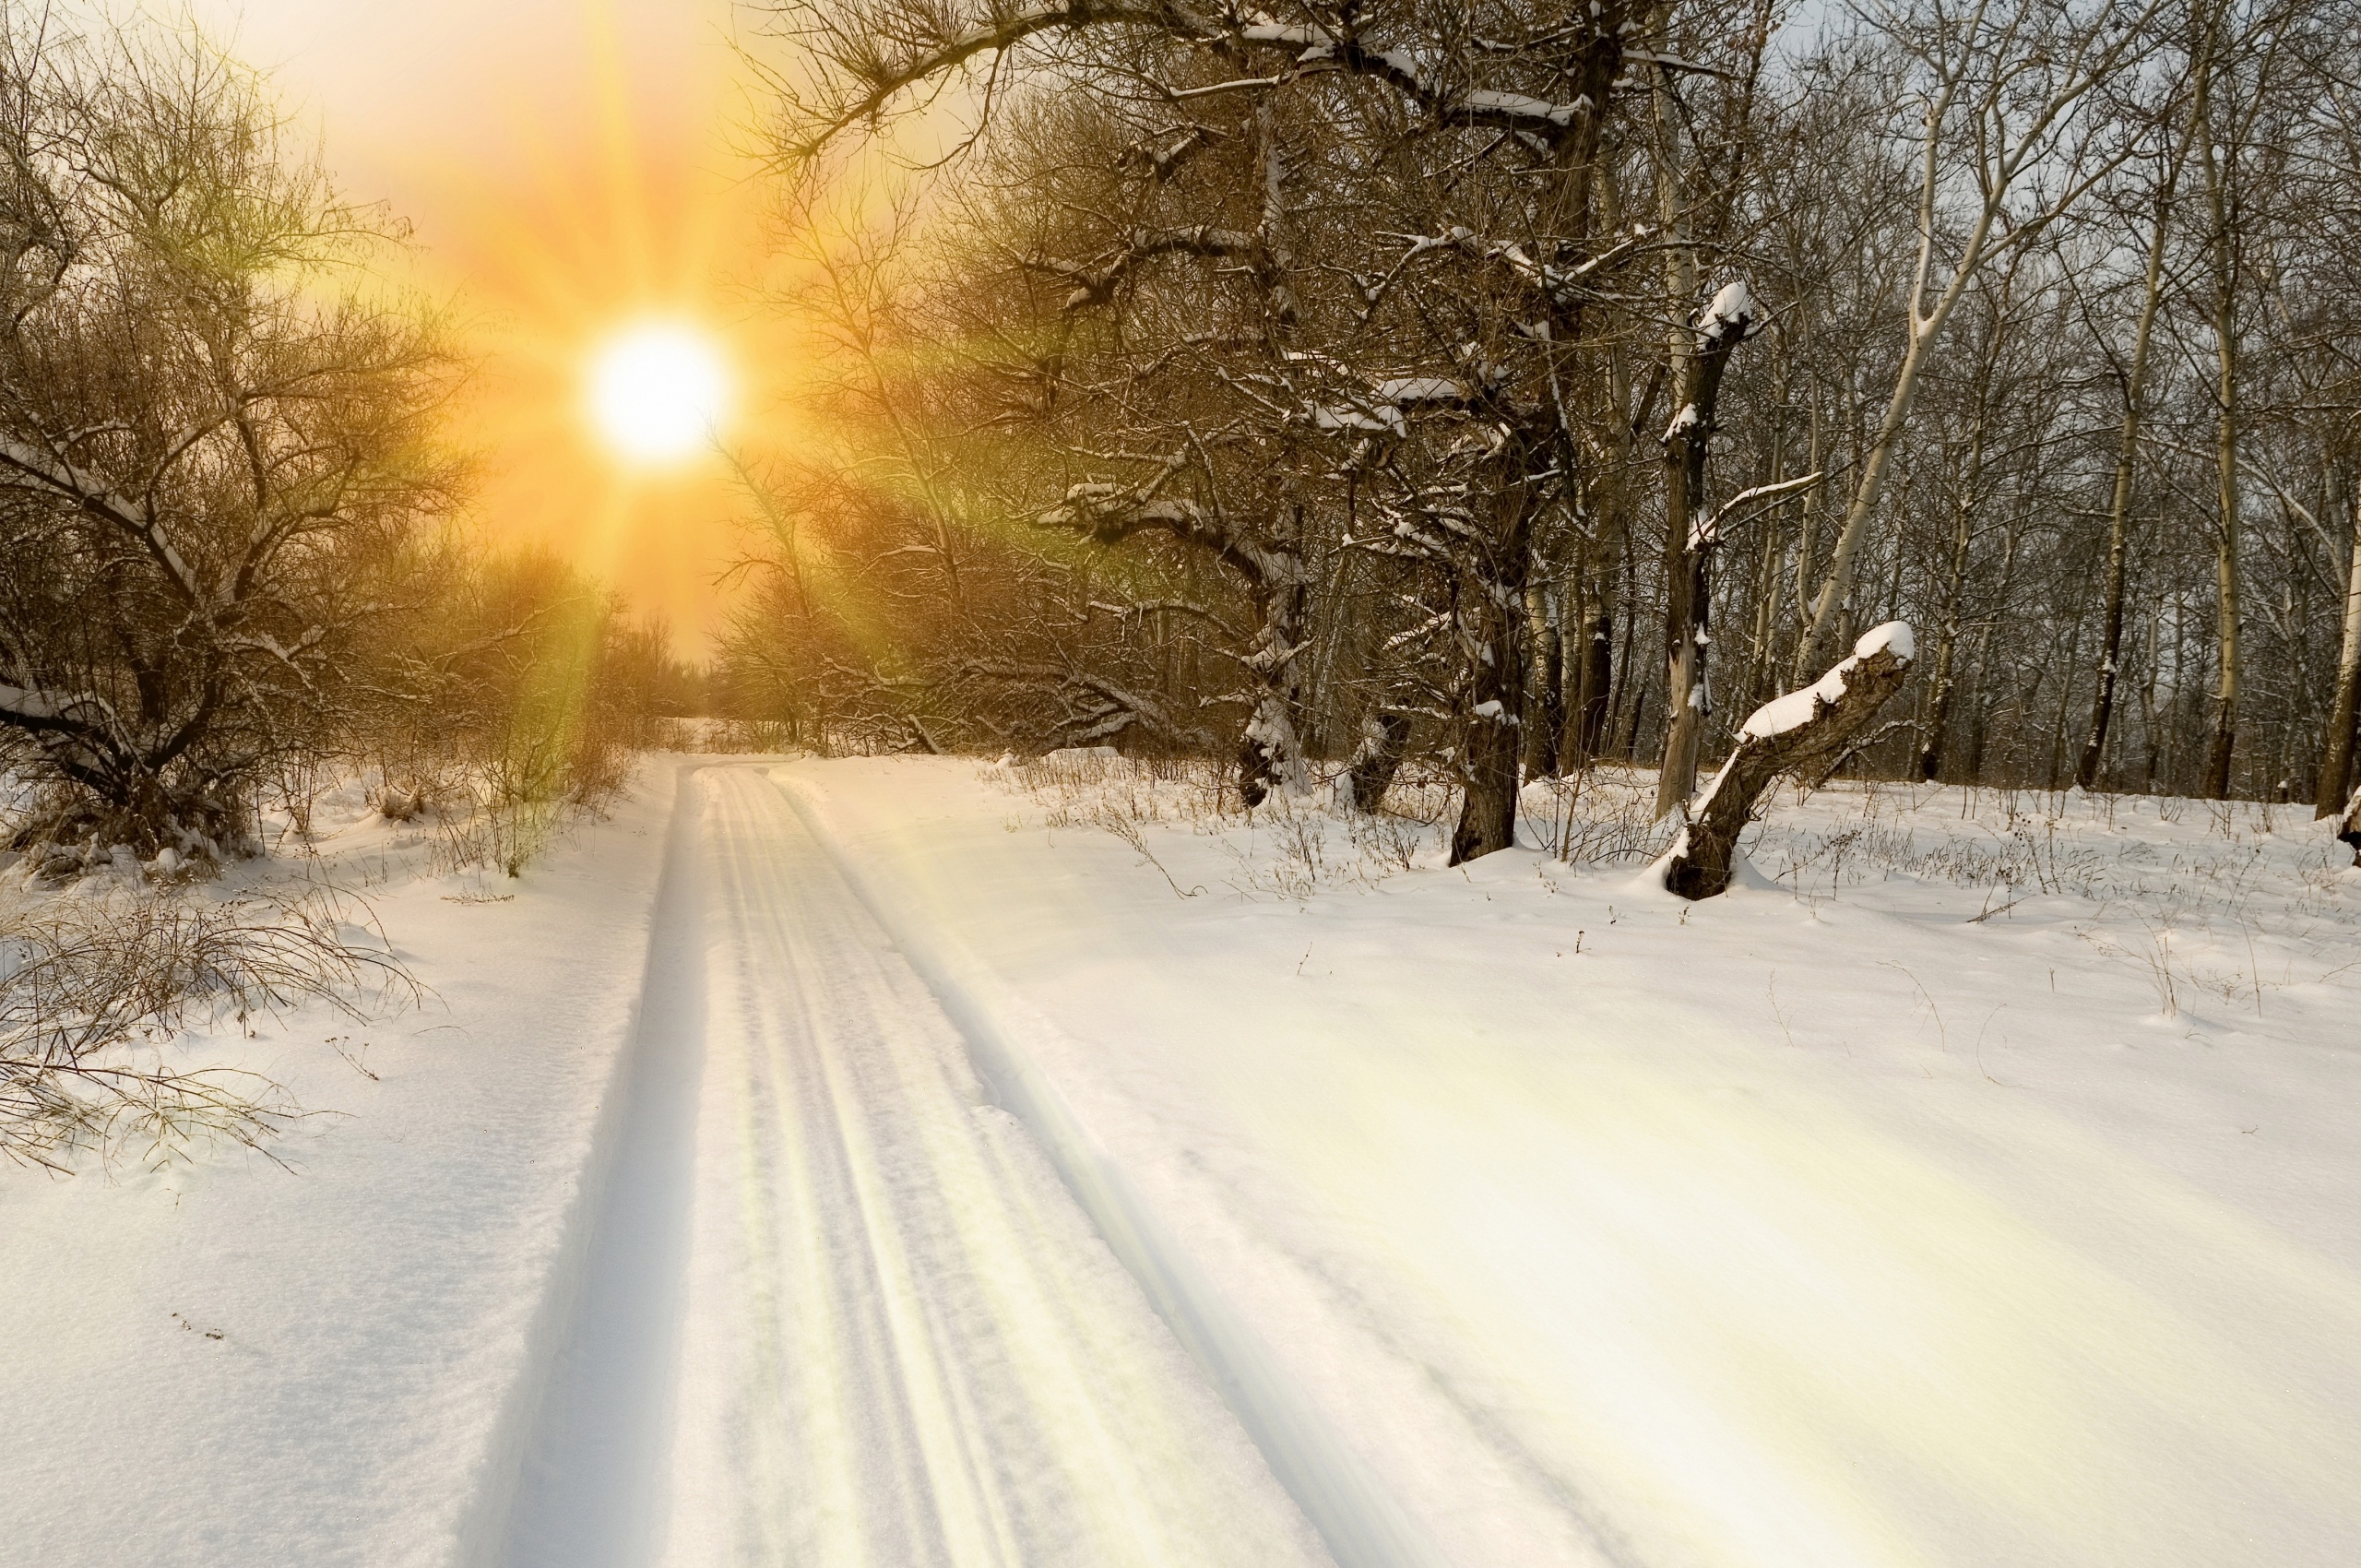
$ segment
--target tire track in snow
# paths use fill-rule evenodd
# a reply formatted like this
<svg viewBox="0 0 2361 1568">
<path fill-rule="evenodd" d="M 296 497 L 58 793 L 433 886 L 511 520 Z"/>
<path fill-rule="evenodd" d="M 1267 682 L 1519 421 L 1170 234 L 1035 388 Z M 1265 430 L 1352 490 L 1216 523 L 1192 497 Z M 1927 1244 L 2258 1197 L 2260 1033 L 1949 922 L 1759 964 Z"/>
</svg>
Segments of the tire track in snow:
<svg viewBox="0 0 2361 1568">
<path fill-rule="evenodd" d="M 1313 1568 L 1325 1560 L 1317 1538 L 1014 1120 L 984 1101 L 958 1032 L 772 782 L 749 769 L 714 766 L 698 775 L 702 826 L 669 870 L 630 1085 L 575 1312 L 519 1491 L 508 1561 L 521 1564 L 812 1562 L 840 1568 L 1097 1567 L 1133 1563 Z"/>
<path fill-rule="evenodd" d="M 1298 1393 L 1257 1333 L 1171 1238 L 1121 1170 L 1108 1159 L 1023 1049 L 1024 1029 L 1054 1027 L 938 948 L 923 923 L 884 900 L 830 837 L 812 803 L 788 778 L 770 779 L 871 921 L 890 934 L 959 1032 L 995 1102 L 1022 1123 L 1055 1168 L 1059 1179 L 1187 1350 L 1216 1387 L 1279 1482 L 1300 1508 L 1340 1568 L 1439 1568 L 1444 1559 L 1426 1531 L 1407 1515 L 1346 1440 Z"/>
</svg>

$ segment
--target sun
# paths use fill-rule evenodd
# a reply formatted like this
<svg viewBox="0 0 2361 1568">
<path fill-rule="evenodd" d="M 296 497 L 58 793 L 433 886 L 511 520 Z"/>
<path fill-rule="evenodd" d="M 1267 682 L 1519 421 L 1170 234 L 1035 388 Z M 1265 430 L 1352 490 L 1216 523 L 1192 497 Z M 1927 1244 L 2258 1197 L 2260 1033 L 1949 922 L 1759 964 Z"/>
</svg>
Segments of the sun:
<svg viewBox="0 0 2361 1568">
<path fill-rule="evenodd" d="M 599 434 L 621 457 L 639 464 L 674 463 L 710 446 L 727 407 L 730 380 L 720 352 L 709 338 L 693 327 L 670 323 L 643 323 L 615 335 L 599 350 L 590 371 L 590 413 Z"/>
</svg>

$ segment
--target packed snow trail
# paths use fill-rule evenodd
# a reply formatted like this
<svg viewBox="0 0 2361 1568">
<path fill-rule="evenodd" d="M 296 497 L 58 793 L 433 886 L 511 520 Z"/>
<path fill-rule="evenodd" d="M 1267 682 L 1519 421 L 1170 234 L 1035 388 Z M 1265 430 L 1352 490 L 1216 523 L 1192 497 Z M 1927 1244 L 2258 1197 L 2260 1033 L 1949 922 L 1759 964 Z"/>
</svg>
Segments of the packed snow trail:
<svg viewBox="0 0 2361 1568">
<path fill-rule="evenodd" d="M 524 1394 L 540 1404 L 513 1502 L 504 1556 L 516 1568 L 626 1568 L 652 1561 L 659 1539 L 661 1496 L 644 1482 L 663 1457 L 692 1202 L 693 1151 L 704 1026 L 704 906 L 698 779 L 684 777 L 670 830 L 635 1027 L 605 1102 L 560 1259 L 550 1314 L 564 1336 L 544 1347 L 546 1377 L 528 1376 Z"/>
<path fill-rule="evenodd" d="M 976 1564 L 1319 1564 L 1326 1555 L 1234 1420 L 1085 1219 L 1013 1117 L 983 1101 L 958 1033 L 765 777 L 715 767 L 698 776 L 703 823 L 692 866 L 670 868 L 632 1086 L 565 1354 L 547 1399 L 510 1538 L 515 1564 L 813 1562 L 838 1568 L 967 1568 Z M 703 1054 L 693 1153 L 673 1094 Z M 687 1274 L 673 1300 L 660 1277 L 684 1250 L 663 1229 L 687 1218 Z"/>
</svg>

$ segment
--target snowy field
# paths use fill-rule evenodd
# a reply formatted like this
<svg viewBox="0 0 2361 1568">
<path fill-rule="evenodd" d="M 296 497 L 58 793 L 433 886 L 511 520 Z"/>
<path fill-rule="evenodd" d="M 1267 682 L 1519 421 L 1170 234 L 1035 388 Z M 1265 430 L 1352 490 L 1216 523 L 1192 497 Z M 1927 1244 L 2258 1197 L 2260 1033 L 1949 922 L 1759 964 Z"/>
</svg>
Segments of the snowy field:
<svg viewBox="0 0 2361 1568">
<path fill-rule="evenodd" d="M 1437 844 L 1310 812 L 1243 827 L 1186 783 L 1154 786 L 1127 764 L 979 772 L 971 763 L 801 763 L 778 773 L 930 978 L 1025 1066 L 1155 1222 L 1174 1270 L 1215 1298 L 1249 1365 L 1277 1381 L 1273 1423 L 1339 1449 L 1366 1489 L 1333 1501 L 1274 1461 L 1334 1542 L 1358 1517 L 1358 1561 L 1481 1564 L 2337 1564 L 2361 1560 L 2361 1145 L 2351 1121 L 2361 1096 L 2361 880 L 2305 814 L 2194 804 L 1848 788 L 1780 806 L 1753 859 L 1785 881 L 1691 906 L 1640 885 L 1635 860 L 1652 848 L 1628 787 L 1562 805 L 1531 795 L 1536 834 L 1624 860 L 1577 870 L 1537 849 L 1442 870 Z"/>
<path fill-rule="evenodd" d="M 159 1172 L 0 1173 L 1 1563 L 1183 1563 L 1394 1565 L 2343 1564 L 2361 1560 L 2361 881 L 2326 834 L 2294 810 L 1848 786 L 1778 802 L 1731 897 L 1684 906 L 1639 874 L 1661 844 L 1632 778 L 1528 796 L 1530 847 L 1447 870 L 1424 790 L 1376 823 L 1305 806 L 1243 819 L 1185 774 L 1103 758 L 1014 767 L 948 759 L 772 763 L 660 759 L 608 821 L 585 825 L 516 884 L 441 874 L 425 835 L 324 804 L 321 870 L 364 889 L 431 1002 L 362 1029 L 309 1012 L 189 1048 L 266 1069 L 319 1111 L 281 1147 L 297 1175 L 241 1152 Z"/>
</svg>

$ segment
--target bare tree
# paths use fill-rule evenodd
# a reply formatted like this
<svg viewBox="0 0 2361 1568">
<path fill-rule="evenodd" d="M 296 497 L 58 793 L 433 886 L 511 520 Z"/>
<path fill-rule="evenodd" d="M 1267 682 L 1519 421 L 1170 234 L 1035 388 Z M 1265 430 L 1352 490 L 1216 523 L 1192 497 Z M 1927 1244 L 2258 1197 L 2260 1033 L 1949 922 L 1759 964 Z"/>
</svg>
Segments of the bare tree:
<svg viewBox="0 0 2361 1568">
<path fill-rule="evenodd" d="M 1963 10 L 1916 9 L 1880 13 L 1893 46 L 1911 63 L 1923 108 L 1919 124 L 1918 245 L 1905 303 L 1906 345 L 1881 416 L 1862 459 L 1834 551 L 1794 659 L 1797 677 L 1823 659 L 1852 584 L 1858 550 L 1885 492 L 1892 465 L 1934 350 L 1969 286 L 1990 261 L 2057 223 L 2130 152 L 2129 140 L 2101 118 L 2082 113 L 2088 99 L 2153 45 L 2152 25 L 2162 5 L 2101 7 L 2085 15 L 2039 2 L 1993 5 L 1981 0 Z"/>
<path fill-rule="evenodd" d="M 246 842 L 250 790 L 268 760 L 319 740 L 337 715 L 354 630 L 392 605 L 381 598 L 409 531 L 443 499 L 447 475 L 425 438 L 450 367 L 418 315 L 379 300 L 357 267 L 396 233 L 383 216 L 346 201 L 285 130 L 256 78 L 186 34 L 105 33 L 87 42 L 43 31 L 46 22 L 9 12 L 0 26 L 0 233 L 7 238 L 0 328 L 0 722 L 28 741 L 33 774 L 61 790 L 27 834 L 101 854 L 118 843 L 139 853 L 224 854 Z"/>
</svg>

